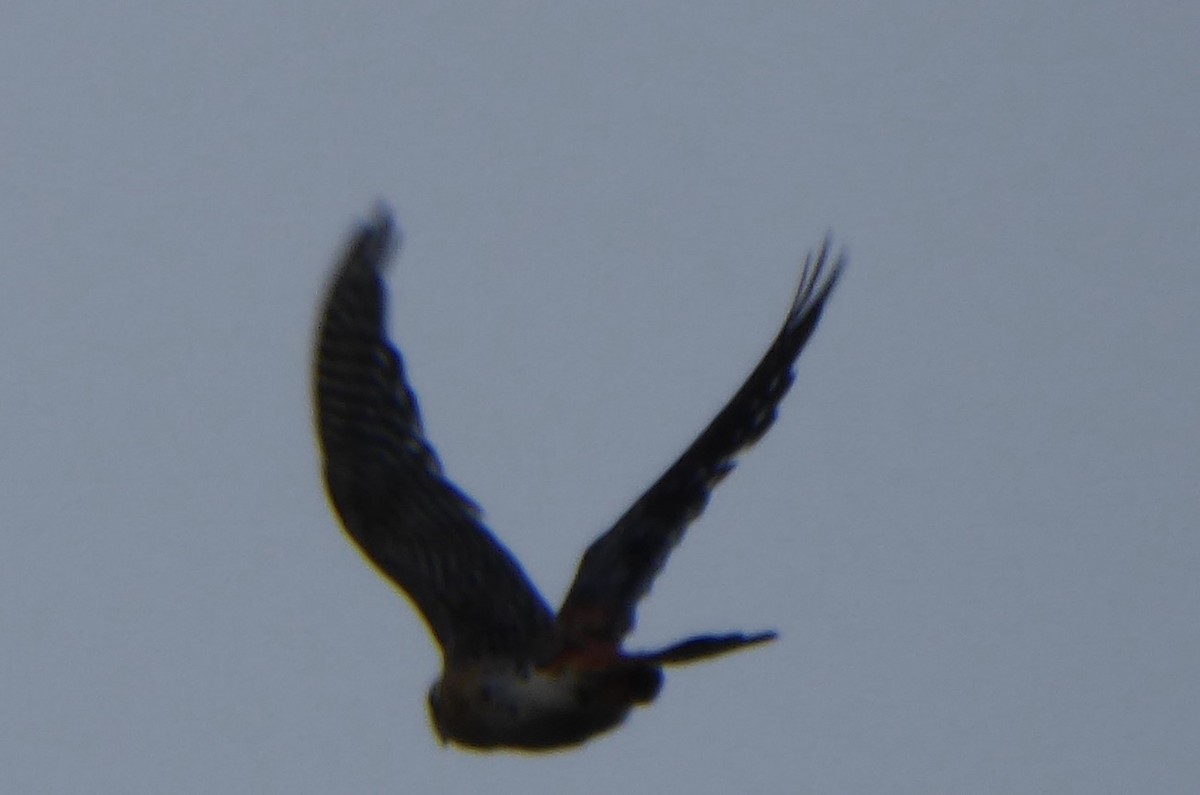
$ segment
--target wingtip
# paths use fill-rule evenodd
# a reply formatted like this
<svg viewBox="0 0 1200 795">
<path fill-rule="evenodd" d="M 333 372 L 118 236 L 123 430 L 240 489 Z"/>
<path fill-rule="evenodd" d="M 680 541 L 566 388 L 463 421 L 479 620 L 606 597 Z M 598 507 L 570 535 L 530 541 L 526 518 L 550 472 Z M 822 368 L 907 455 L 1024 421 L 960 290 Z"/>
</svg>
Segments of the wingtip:
<svg viewBox="0 0 1200 795">
<path fill-rule="evenodd" d="M 399 246 L 402 237 L 401 232 L 396 222 L 394 213 L 390 205 L 384 199 L 380 198 L 374 201 L 369 219 L 362 225 L 362 232 L 376 237 L 385 243 L 389 248 Z"/>
<path fill-rule="evenodd" d="M 840 249 L 832 259 L 830 253 L 833 247 L 832 231 L 827 231 L 818 248 L 806 255 L 802 268 L 800 281 L 790 308 L 785 326 L 792 327 L 799 325 L 812 309 L 819 308 L 836 285 L 848 263 L 848 255 L 844 248 Z"/>
<path fill-rule="evenodd" d="M 400 233 L 395 223 L 391 209 L 384 200 L 380 199 L 375 202 L 369 218 L 361 222 L 355 232 L 344 261 L 348 263 L 365 263 L 376 271 L 382 271 L 390 260 L 392 254 L 400 245 Z"/>
<path fill-rule="evenodd" d="M 391 234 L 395 227 L 394 220 L 394 213 L 389 203 L 384 198 L 378 198 L 373 202 L 370 218 L 363 227 L 366 228 L 371 228 L 385 234 Z"/>
</svg>

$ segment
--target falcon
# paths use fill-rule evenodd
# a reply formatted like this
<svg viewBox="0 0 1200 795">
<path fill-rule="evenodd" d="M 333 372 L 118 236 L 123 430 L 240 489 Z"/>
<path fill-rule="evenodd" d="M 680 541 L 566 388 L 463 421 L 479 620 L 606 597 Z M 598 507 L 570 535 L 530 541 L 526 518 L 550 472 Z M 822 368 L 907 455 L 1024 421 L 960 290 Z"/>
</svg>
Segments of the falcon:
<svg viewBox="0 0 1200 795">
<path fill-rule="evenodd" d="M 678 459 L 585 553 L 558 613 L 553 612 L 514 557 L 483 523 L 480 509 L 447 476 L 423 429 L 416 398 L 405 376 L 403 360 L 387 336 L 384 274 L 397 240 L 390 212 L 381 208 L 355 232 L 330 281 L 319 318 L 314 373 L 315 418 L 327 494 L 347 534 L 375 567 L 413 601 L 441 649 L 444 670 L 428 692 L 428 708 L 438 739 L 472 749 L 538 751 L 568 748 L 620 725 L 634 706 L 649 704 L 661 689 L 664 667 L 689 663 L 771 641 L 775 632 L 704 634 L 652 651 L 626 651 L 622 643 L 635 624 L 635 610 L 688 526 L 702 512 L 714 487 L 734 468 L 735 456 L 761 438 L 774 421 L 778 405 L 794 381 L 794 363 L 816 327 L 826 302 L 843 271 L 844 257 L 830 260 L 828 240 L 805 261 L 798 289 L 775 339 L 737 392 Z"/>
</svg>

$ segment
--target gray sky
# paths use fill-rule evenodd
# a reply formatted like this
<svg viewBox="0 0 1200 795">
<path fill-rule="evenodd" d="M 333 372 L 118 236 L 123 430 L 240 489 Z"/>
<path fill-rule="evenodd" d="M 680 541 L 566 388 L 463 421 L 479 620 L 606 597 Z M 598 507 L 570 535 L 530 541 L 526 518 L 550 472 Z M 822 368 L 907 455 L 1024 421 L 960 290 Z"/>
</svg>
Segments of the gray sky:
<svg viewBox="0 0 1200 795">
<path fill-rule="evenodd" d="M 446 7 L 434 2 L 247 3 L 17 2 L 0 25 L 0 340 L 0 490 L 7 528 L 0 551 L 0 787 L 4 792 L 469 792 L 1182 793 L 1200 781 L 1200 535 L 1200 266 L 1200 10 L 1183 3 L 1017 2 L 974 11 L 959 3 L 515 3 Z M 393 203 L 407 237 L 393 274 L 393 320 L 432 435 L 451 474 L 471 493 L 553 603 L 562 595 L 580 552 L 691 439 L 740 382 L 781 320 L 803 255 L 830 228 L 852 257 L 775 429 L 721 488 L 644 605 L 635 644 L 653 645 L 705 630 L 778 628 L 776 645 L 672 673 L 657 704 L 578 752 L 542 758 L 444 751 L 429 732 L 423 701 L 439 657 L 413 610 L 369 570 L 341 535 L 323 500 L 310 421 L 308 370 L 316 301 L 351 226 L 379 197 Z"/>
</svg>

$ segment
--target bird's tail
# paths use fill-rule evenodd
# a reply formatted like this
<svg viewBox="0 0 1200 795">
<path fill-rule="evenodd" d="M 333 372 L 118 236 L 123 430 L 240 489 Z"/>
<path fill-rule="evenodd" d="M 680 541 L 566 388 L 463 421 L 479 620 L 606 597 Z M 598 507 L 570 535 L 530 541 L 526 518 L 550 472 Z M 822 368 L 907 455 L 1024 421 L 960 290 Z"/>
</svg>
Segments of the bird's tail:
<svg viewBox="0 0 1200 795">
<path fill-rule="evenodd" d="M 776 634 L 773 630 L 749 635 L 738 633 L 697 636 L 681 641 L 661 650 L 630 655 L 633 659 L 657 665 L 681 665 L 721 655 L 751 646 L 768 642 L 776 638 Z"/>
</svg>

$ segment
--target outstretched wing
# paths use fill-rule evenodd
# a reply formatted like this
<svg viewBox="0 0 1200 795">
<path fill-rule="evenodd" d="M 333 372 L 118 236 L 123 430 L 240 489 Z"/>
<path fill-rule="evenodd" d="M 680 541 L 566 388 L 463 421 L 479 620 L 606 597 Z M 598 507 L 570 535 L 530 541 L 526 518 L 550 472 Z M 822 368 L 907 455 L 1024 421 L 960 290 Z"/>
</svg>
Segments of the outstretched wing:
<svg viewBox="0 0 1200 795">
<path fill-rule="evenodd" d="M 688 524 L 702 512 L 715 485 L 734 468 L 736 454 L 761 438 L 775 420 L 777 406 L 794 380 L 794 362 L 818 324 L 825 302 L 843 270 L 844 260 L 840 257 L 828 267 L 828 239 L 816 254 L 806 260 L 796 295 L 783 325 L 768 350 L 737 393 L 674 464 L 634 504 L 612 528 L 594 542 L 585 553 L 559 613 L 559 625 L 568 638 L 616 644 L 633 626 L 636 603 L 646 594 L 673 547 L 680 541 Z"/>
<path fill-rule="evenodd" d="M 393 228 L 389 214 L 383 208 L 356 233 L 329 286 L 318 332 L 315 374 L 316 424 L 323 454 L 326 489 L 347 533 L 371 561 L 412 599 L 435 635 L 447 660 L 462 661 L 492 655 L 527 659 L 552 630 L 554 617 L 510 553 L 481 525 L 479 509 L 443 475 L 440 462 L 424 435 L 415 396 L 405 379 L 401 357 L 385 338 L 385 291 L 381 275 L 391 253 Z"/>
</svg>

